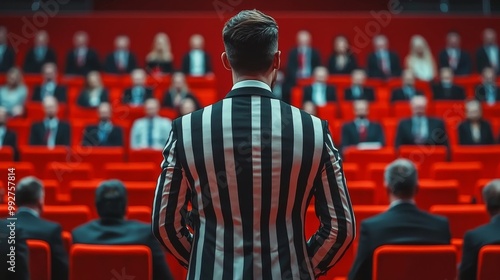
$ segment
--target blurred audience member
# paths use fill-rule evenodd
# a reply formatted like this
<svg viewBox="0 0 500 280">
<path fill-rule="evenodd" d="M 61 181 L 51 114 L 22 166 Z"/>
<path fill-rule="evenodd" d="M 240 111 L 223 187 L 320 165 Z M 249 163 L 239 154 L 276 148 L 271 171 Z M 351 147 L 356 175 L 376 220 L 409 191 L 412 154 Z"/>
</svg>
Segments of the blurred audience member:
<svg viewBox="0 0 500 280">
<path fill-rule="evenodd" d="M 51 148 L 57 145 L 61 145 L 70 146 L 70 126 L 67 122 L 59 120 L 57 116 L 58 112 L 58 103 L 56 98 L 52 96 L 46 96 L 43 100 L 43 106 L 45 113 L 45 118 L 43 121 L 32 124 L 31 129 L 29 143 L 31 145 L 47 146 L 47 147 Z"/>
<path fill-rule="evenodd" d="M 171 46 L 169 37 L 166 33 L 160 32 L 155 35 L 153 43 L 152 49 L 146 57 L 146 64 L 148 70 L 156 73 L 169 73 L 173 72 L 173 56 L 171 50 Z"/>
<path fill-rule="evenodd" d="M 333 52 L 329 59 L 328 65 L 328 69 L 331 75 L 335 75 L 340 74 L 349 75 L 352 71 L 358 67 L 356 58 L 350 50 L 349 46 L 349 42 L 345 36 L 340 35 L 340 36 L 335 37 L 334 41 Z"/>
<path fill-rule="evenodd" d="M 32 97 L 32 101 L 42 101 L 45 97 L 49 96 L 53 96 L 60 102 L 64 103 L 67 99 L 67 91 L 66 87 L 58 84 L 58 75 L 57 68 L 56 64 L 52 63 L 47 63 L 43 65 L 42 70 L 43 81 L 41 85 L 35 87 L 34 92 Z"/>
<path fill-rule="evenodd" d="M 332 86 L 327 84 L 328 76 L 328 71 L 326 67 L 320 66 L 314 69 L 313 76 L 313 84 L 303 87 L 303 103 L 309 101 L 313 102 L 315 106 L 324 106 L 329 102 L 333 102 L 337 100 L 336 95 L 336 89 Z"/>
<path fill-rule="evenodd" d="M 355 118 L 352 122 L 345 123 L 342 128 L 342 141 L 341 143 L 343 148 L 350 146 L 355 146 L 361 143 L 369 142 L 372 143 L 380 143 L 381 146 L 385 146 L 385 140 L 384 133 L 382 127 L 379 123 L 372 122 L 368 119 L 369 109 L 369 102 L 365 100 L 357 100 L 353 102 L 353 106 Z"/>
<path fill-rule="evenodd" d="M 0 219 L 0 236 L 6 240 L 13 231 L 14 235 L 13 238 L 8 240 L 14 240 L 15 244 L 15 250 L 12 250 L 11 244 L 7 241 L 0 242 L 0 279 L 17 280 L 30 280 L 29 251 L 28 247 L 26 243 L 27 238 L 23 231 L 19 227 L 13 226 L 13 221 L 4 219 Z M 12 271 L 8 269 L 11 268 L 11 256 L 15 256 L 15 266 Z"/>
<path fill-rule="evenodd" d="M 445 217 L 430 214 L 421 210 L 416 206 L 414 198 L 418 191 L 418 178 L 416 168 L 412 162 L 406 159 L 399 159 L 394 161 L 386 167 L 384 175 L 384 183 L 386 187 L 390 202 L 389 209 L 383 213 L 365 220 L 361 222 L 359 245 L 355 260 L 348 277 L 351 280 L 368 280 L 372 279 L 372 266 L 373 254 L 376 249 L 383 245 L 407 244 L 410 245 L 420 244 L 433 245 L 441 245 L 450 244 L 451 240 L 451 234 L 448 221 Z"/>
<path fill-rule="evenodd" d="M 27 239 L 34 239 L 47 242 L 50 247 L 51 267 L 52 280 L 64 280 L 68 279 L 68 255 L 63 244 L 61 225 L 44 219 L 40 217 L 44 208 L 44 200 L 45 194 L 44 187 L 41 181 L 34 177 L 29 176 L 21 179 L 17 185 L 15 193 L 16 195 L 16 204 L 18 208 L 16 213 L 17 225 L 24 233 Z"/>
<path fill-rule="evenodd" d="M 316 116 L 317 112 L 315 104 L 311 101 L 305 101 L 303 105 L 303 111 L 304 111 L 312 115 Z"/>
<path fill-rule="evenodd" d="M 85 89 L 83 89 L 78 97 L 77 104 L 82 107 L 89 107 L 94 108 L 98 106 L 103 102 L 109 102 L 109 95 L 107 90 L 103 86 L 100 74 L 98 71 L 92 71 L 87 74 L 86 85 Z"/>
<path fill-rule="evenodd" d="M 466 102 L 465 107 L 465 112 L 467 119 L 462 122 L 458 127 L 459 145 L 485 145 L 494 144 L 494 138 L 492 130 L 490 123 L 482 118 L 482 112 L 481 103 L 476 100 L 471 100 Z"/>
<path fill-rule="evenodd" d="M 485 67 L 482 72 L 482 83 L 476 87 L 475 94 L 475 98 L 481 102 L 485 102 L 489 105 L 493 105 L 498 102 L 500 102 L 500 89 L 496 82 L 496 77 L 494 69 L 490 67 Z"/>
<path fill-rule="evenodd" d="M 396 148 L 402 145 L 443 145 L 448 146 L 448 137 L 446 131 L 444 122 L 440 119 L 428 117 L 426 114 L 428 102 L 426 96 L 415 96 L 411 99 L 410 104 L 413 116 L 411 118 L 407 118 L 400 121 L 397 129 L 395 142 Z"/>
<path fill-rule="evenodd" d="M 383 78 L 396 77 L 401 75 L 401 69 L 400 60 L 397 54 L 389 50 L 389 43 L 387 37 L 383 35 L 376 35 L 373 39 L 374 52 L 369 55 L 367 63 L 368 71 L 368 76 L 376 78 Z"/>
<path fill-rule="evenodd" d="M 91 71 L 96 71 L 100 69 L 100 64 L 98 55 L 95 50 L 91 49 L 88 45 L 89 41 L 88 34 L 83 31 L 79 31 L 74 34 L 73 38 L 73 42 L 74 48 L 68 52 L 66 59 L 66 64 L 65 73 L 68 74 L 81 75 L 85 76 Z"/>
<path fill-rule="evenodd" d="M 14 155 L 14 160 L 17 160 L 18 158 L 17 140 L 17 136 L 15 132 L 8 129 L 7 126 L 8 116 L 8 112 L 4 107 L 0 107 L 0 149 L 5 146 L 9 146 L 12 148 Z"/>
<path fill-rule="evenodd" d="M 410 41 L 410 52 L 405 60 L 406 68 L 412 70 L 412 71 L 417 79 L 425 81 L 431 81 L 436 75 L 436 64 L 432 55 L 431 51 L 425 38 L 420 35 L 413 35 Z"/>
<path fill-rule="evenodd" d="M 183 116 L 187 114 L 191 113 L 200 109 L 200 108 L 197 101 L 191 97 L 187 97 L 182 100 L 178 109 L 179 113 L 179 116 Z"/>
<path fill-rule="evenodd" d="M 115 51 L 109 54 L 106 58 L 104 66 L 104 72 L 115 74 L 120 74 L 129 73 L 137 68 L 137 61 L 135 55 L 129 51 L 130 41 L 129 37 L 124 35 L 116 36 L 114 43 L 115 47 Z"/>
<path fill-rule="evenodd" d="M 189 90 L 184 74 L 180 72 L 175 72 L 172 76 L 170 88 L 165 93 L 163 99 L 162 106 L 170 108 L 178 109 L 182 101 L 186 98 L 191 98 L 198 103 L 197 99 L 194 96 Z"/>
<path fill-rule="evenodd" d="M 500 244 L 500 179 L 496 179 L 491 181 L 483 188 L 482 193 L 483 199 L 486 205 L 486 208 L 491 218 L 490 223 L 481 226 L 475 229 L 466 232 L 463 241 L 463 247 L 462 260 L 459 269 L 459 280 L 472 280 L 476 279 L 479 252 L 481 248 L 487 245 L 496 245 Z M 497 278 L 493 275 L 486 275 L 484 279 L 491 279 L 489 277 Z"/>
<path fill-rule="evenodd" d="M 98 125 L 90 125 L 85 128 L 82 142 L 82 146 L 115 146 L 119 147 L 123 146 L 123 130 L 121 127 L 113 125 L 111 120 L 112 114 L 112 109 L 110 104 L 106 102 L 102 102 L 99 106 L 97 110 L 99 121 Z"/>
<path fill-rule="evenodd" d="M 187 75 L 196 76 L 202 76 L 212 72 L 210 56 L 204 49 L 204 37 L 199 34 L 195 34 L 190 37 L 190 51 L 184 55 L 182 67 L 182 72 Z"/>
<path fill-rule="evenodd" d="M 142 106 L 145 100 L 152 97 L 153 93 L 152 89 L 146 86 L 146 82 L 147 76 L 146 72 L 142 69 L 136 69 L 131 72 L 132 87 L 125 89 L 123 97 L 122 102 L 129 105 L 134 106 Z"/>
<path fill-rule="evenodd" d="M 458 76 L 463 75 L 467 75 L 471 74 L 472 68 L 472 64 L 470 55 L 465 51 L 461 47 L 461 40 L 460 35 L 457 31 L 452 31 L 447 34 L 446 39 L 446 47 L 440 52 L 439 57 L 439 68 L 448 67 L 453 70 L 454 74 Z"/>
<path fill-rule="evenodd" d="M 145 101 L 144 107 L 146 116 L 142 118 L 135 120 L 131 129 L 130 148 L 135 150 L 140 149 L 149 149 L 162 150 L 164 147 L 169 135 L 171 128 L 171 120 L 159 116 L 160 104 L 155 98 L 150 98 Z"/>
<path fill-rule="evenodd" d="M 0 26 L 0 73 L 2 73 L 6 72 L 13 67 L 14 67 L 15 63 L 15 53 L 13 49 L 8 45 L 8 38 L 7 36 L 8 32 L 6 27 L 2 26 Z"/>
<path fill-rule="evenodd" d="M 478 71 L 480 74 L 484 68 L 489 67 L 494 69 L 496 73 L 500 73 L 500 51 L 497 42 L 496 32 L 493 28 L 488 28 L 483 31 L 483 45 L 477 50 L 476 55 L 476 60 Z"/>
<path fill-rule="evenodd" d="M 24 84 L 22 74 L 19 68 L 14 67 L 10 69 L 7 73 L 6 78 L 7 78 L 6 85 L 0 87 L 0 106 L 4 107 L 8 112 L 9 115 L 15 117 L 20 116 L 24 114 L 24 108 L 28 93 L 27 92 L 27 88 Z"/>
<path fill-rule="evenodd" d="M 42 67 L 47 63 L 52 63 L 55 65 L 57 60 L 55 51 L 48 46 L 49 42 L 49 35 L 45 30 L 41 30 L 36 33 L 34 40 L 34 47 L 29 50 L 26 55 L 23 68 L 24 73 L 29 73 L 38 74 L 42 71 Z"/>
<path fill-rule="evenodd" d="M 297 46 L 291 50 L 288 56 L 287 65 L 286 76 L 288 84 L 295 85 L 297 78 L 308 78 L 312 75 L 313 69 L 321 65 L 321 61 L 320 54 L 316 49 L 312 48 L 311 43 L 311 35 L 307 30 L 302 30 L 297 33 Z"/>
<path fill-rule="evenodd" d="M 400 101 L 406 101 L 410 100 L 415 96 L 419 95 L 423 95 L 423 93 L 415 88 L 415 78 L 413 72 L 409 69 L 405 69 L 407 70 L 403 70 L 401 80 L 402 78 L 402 84 L 401 88 L 394 89 L 392 92 L 391 97 L 391 102 Z"/>
<path fill-rule="evenodd" d="M 375 101 L 375 96 L 373 88 L 364 86 L 366 79 L 366 74 L 364 70 L 360 69 L 357 69 L 352 72 L 351 77 L 351 82 L 352 84 L 350 88 L 345 88 L 345 100 L 350 101 L 364 99 L 362 100 Z"/>
<path fill-rule="evenodd" d="M 440 82 L 436 83 L 432 85 L 433 96 L 433 100 L 465 100 L 466 98 L 465 90 L 460 86 L 454 84 L 454 77 L 452 69 L 446 67 L 440 69 Z"/>
<path fill-rule="evenodd" d="M 273 83 L 272 91 L 275 97 L 279 99 L 284 100 L 286 103 L 289 99 L 289 96 L 286 96 L 284 88 L 284 78 L 285 80 L 284 74 L 283 72 L 278 70 L 277 72 L 276 70 L 276 79 L 274 85 Z"/>
</svg>

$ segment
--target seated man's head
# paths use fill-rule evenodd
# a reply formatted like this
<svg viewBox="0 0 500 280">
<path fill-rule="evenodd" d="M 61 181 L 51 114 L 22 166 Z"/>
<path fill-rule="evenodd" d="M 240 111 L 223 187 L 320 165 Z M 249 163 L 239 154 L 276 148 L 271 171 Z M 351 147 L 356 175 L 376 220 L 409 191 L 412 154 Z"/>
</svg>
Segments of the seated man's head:
<svg viewBox="0 0 500 280">
<path fill-rule="evenodd" d="M 176 72 L 172 75 L 171 82 L 171 87 L 174 91 L 175 92 L 183 92 L 187 91 L 187 87 L 188 88 L 185 76 L 182 72 Z"/>
<path fill-rule="evenodd" d="M 353 106 L 355 117 L 361 119 L 365 119 L 368 117 L 369 111 L 369 102 L 366 100 L 356 100 L 353 102 Z"/>
<path fill-rule="evenodd" d="M 314 68 L 313 76 L 314 78 L 314 82 L 322 83 L 326 83 L 328 79 L 328 70 L 327 68 L 322 66 L 317 66 L 319 67 Z"/>
<path fill-rule="evenodd" d="M 480 120 L 482 117 L 482 111 L 481 104 L 479 101 L 475 100 L 470 100 L 465 103 L 465 111 L 467 119 L 472 122 L 476 122 Z"/>
<path fill-rule="evenodd" d="M 15 193 L 16 197 L 16 203 L 18 207 L 27 207 L 32 209 L 40 213 L 43 209 L 44 203 L 44 189 L 43 185 L 41 181 L 35 177 L 29 176 L 21 179 L 17 185 Z"/>
<path fill-rule="evenodd" d="M 107 102 L 102 102 L 98 107 L 97 112 L 98 110 L 98 116 L 100 121 L 102 122 L 106 122 L 111 120 L 112 115 L 112 111 L 111 104 Z"/>
<path fill-rule="evenodd" d="M 415 82 L 415 79 L 413 71 L 409 69 L 407 69 L 402 72 L 402 81 L 403 85 L 414 86 Z"/>
<path fill-rule="evenodd" d="M 121 35 L 116 37 L 114 42 L 116 51 L 117 50 L 126 51 L 129 49 L 130 41 L 129 37 L 124 35 Z"/>
<path fill-rule="evenodd" d="M 135 86 L 145 86 L 146 84 L 146 72 L 142 69 L 134 69 L 131 73 L 132 84 Z"/>
<path fill-rule="evenodd" d="M 192 50 L 203 50 L 204 46 L 204 38 L 202 35 L 198 34 L 193 34 L 190 38 L 190 46 Z"/>
<path fill-rule="evenodd" d="M 122 219 L 125 217 L 127 205 L 127 192 L 125 187 L 121 181 L 117 180 L 109 180 L 101 182 L 101 183 L 96 190 L 95 201 L 98 214 L 101 219 Z"/>
<path fill-rule="evenodd" d="M 453 85 L 454 74 L 452 69 L 448 67 L 444 67 L 440 69 L 440 76 L 441 84 L 445 86 L 449 86 Z"/>
<path fill-rule="evenodd" d="M 373 38 L 373 42 L 374 50 L 376 51 L 380 51 L 387 50 L 388 48 L 389 43 L 387 37 L 384 35 L 378 35 Z"/>
<path fill-rule="evenodd" d="M 488 211 L 491 216 L 494 216 L 500 214 L 500 179 L 495 179 L 487 184 L 483 189 L 482 193 L 484 202 L 485 202 Z"/>
<path fill-rule="evenodd" d="M 489 67 L 485 67 L 482 72 L 482 80 L 483 84 L 494 84 L 497 82 L 495 81 L 496 77 L 495 71 L 493 68 Z"/>
<path fill-rule="evenodd" d="M 360 69 L 356 69 L 352 71 L 351 76 L 351 81 L 353 85 L 362 86 L 364 85 L 366 78 L 366 74 L 364 70 Z"/>
<path fill-rule="evenodd" d="M 84 31 L 76 31 L 73 37 L 73 43 L 75 48 L 82 48 L 87 47 L 89 39 L 88 34 Z"/>
<path fill-rule="evenodd" d="M 188 98 L 184 98 L 181 102 L 178 109 L 179 111 L 179 115 L 182 116 L 193 112 L 199 109 L 197 105 L 197 103 L 193 98 L 187 97 Z"/>
<path fill-rule="evenodd" d="M 397 159 L 388 165 L 385 170 L 384 177 L 384 182 L 391 200 L 398 200 L 396 199 L 408 200 L 413 199 L 418 190 L 418 182 L 417 171 L 414 164 L 410 161 L 406 159 Z"/>
<path fill-rule="evenodd" d="M 297 42 L 297 46 L 302 47 L 310 47 L 312 39 L 310 34 L 309 31 L 305 30 L 300 30 L 297 34 L 296 40 Z"/>
<path fill-rule="evenodd" d="M 101 87 L 102 87 L 102 82 L 100 74 L 98 71 L 90 71 L 87 75 L 87 86 L 91 89 L 95 89 Z"/>
<path fill-rule="evenodd" d="M 53 96 L 47 96 L 43 99 L 42 103 L 46 118 L 51 119 L 57 117 L 58 111 L 58 103 L 57 99 Z"/>
<path fill-rule="evenodd" d="M 50 82 L 48 81 L 56 82 L 58 73 L 57 72 L 57 67 L 55 63 L 49 62 L 47 63 L 45 63 L 42 67 L 42 75 L 44 79 L 45 82 Z"/>
<path fill-rule="evenodd" d="M 146 116 L 147 117 L 152 118 L 158 115 L 158 114 L 160 110 L 160 104 L 158 100 L 154 98 L 148 98 L 146 101 L 145 99 L 144 108 Z"/>
<path fill-rule="evenodd" d="M 427 107 L 427 99 L 425 96 L 421 95 L 416 95 L 418 96 L 413 96 L 411 100 L 410 99 L 410 104 L 413 116 L 416 116 L 421 117 L 426 115 Z"/>
<path fill-rule="evenodd" d="M 0 107 L 0 127 L 5 126 L 7 122 L 8 118 L 8 112 L 6 108 L 1 106 Z"/>
</svg>

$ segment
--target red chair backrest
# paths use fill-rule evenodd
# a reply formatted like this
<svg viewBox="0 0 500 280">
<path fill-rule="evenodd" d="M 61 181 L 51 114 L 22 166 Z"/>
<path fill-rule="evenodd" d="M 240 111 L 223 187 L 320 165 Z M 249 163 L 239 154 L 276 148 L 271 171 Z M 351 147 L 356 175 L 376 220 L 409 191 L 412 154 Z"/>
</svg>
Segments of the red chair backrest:
<svg viewBox="0 0 500 280">
<path fill-rule="evenodd" d="M 489 245 L 482 247 L 479 253 L 477 275 L 477 280 L 490 280 L 500 275 L 500 245 Z"/>
<path fill-rule="evenodd" d="M 30 280 L 51 280 L 51 252 L 50 247 L 47 242 L 39 240 L 27 240 L 27 243 L 29 251 L 29 258 Z"/>
<path fill-rule="evenodd" d="M 45 206 L 42 215 L 44 218 L 61 224 L 63 231 L 72 231 L 76 227 L 84 223 L 88 222 L 91 218 L 91 214 L 90 210 L 87 206 L 82 205 L 70 206 Z"/>
<path fill-rule="evenodd" d="M 472 229 L 489 222 L 489 216 L 484 205 L 435 205 L 430 208 L 431 213 L 447 217 L 449 222 L 452 238 L 463 238 L 466 231 Z"/>
</svg>

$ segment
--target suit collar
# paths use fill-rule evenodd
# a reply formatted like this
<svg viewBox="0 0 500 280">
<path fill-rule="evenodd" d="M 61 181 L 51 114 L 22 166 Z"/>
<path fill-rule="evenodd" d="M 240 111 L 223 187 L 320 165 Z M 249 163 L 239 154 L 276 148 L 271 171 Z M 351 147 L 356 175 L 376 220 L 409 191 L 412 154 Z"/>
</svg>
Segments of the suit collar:
<svg viewBox="0 0 500 280">
<path fill-rule="evenodd" d="M 491 218 L 491 223 L 496 224 L 500 224 L 500 214 L 498 214 L 494 216 Z"/>
<path fill-rule="evenodd" d="M 398 204 L 392 205 L 390 206 L 389 211 L 393 211 L 410 210 L 416 210 L 418 209 L 416 205 L 414 203 L 404 202 L 399 202 Z"/>
<path fill-rule="evenodd" d="M 225 98 L 229 98 L 245 96 L 259 96 L 276 99 L 274 98 L 276 98 L 271 91 L 260 87 L 249 86 L 247 87 L 241 87 L 234 89 L 233 89 L 227 94 Z"/>
</svg>

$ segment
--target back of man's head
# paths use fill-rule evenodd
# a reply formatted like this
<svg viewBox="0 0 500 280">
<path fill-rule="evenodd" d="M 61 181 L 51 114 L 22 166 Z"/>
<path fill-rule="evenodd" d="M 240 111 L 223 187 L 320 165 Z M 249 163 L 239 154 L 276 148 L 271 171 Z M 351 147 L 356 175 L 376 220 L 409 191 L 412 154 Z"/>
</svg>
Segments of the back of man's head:
<svg viewBox="0 0 500 280">
<path fill-rule="evenodd" d="M 276 21 L 271 17 L 257 10 L 244 10 L 239 13 L 227 21 L 223 29 L 223 37 L 226 54 L 232 69 L 239 74 L 257 74 L 263 72 L 267 72 L 273 64 L 274 57 L 278 50 L 278 27 Z"/>
<path fill-rule="evenodd" d="M 500 214 L 500 179 L 496 179 L 494 180 L 489 182 L 483 189 L 483 200 L 485 201 L 487 209 L 491 216 L 494 216 Z"/>
<path fill-rule="evenodd" d="M 416 193 L 418 187 L 417 176 L 417 172 L 415 167 L 413 163 L 406 159 L 397 159 L 388 165 L 385 170 L 384 176 L 385 184 L 390 194 L 399 199 L 412 199 Z"/>
<path fill-rule="evenodd" d="M 125 215 L 127 204 L 127 194 L 126 189 L 122 182 L 118 180 L 108 180 L 101 183 L 96 190 L 96 194 L 95 199 L 97 211 L 101 219 L 123 219 Z"/>
<path fill-rule="evenodd" d="M 16 203 L 18 207 L 28 207 L 38 211 L 42 211 L 44 196 L 44 190 L 43 185 L 41 181 L 35 177 L 31 176 L 24 178 L 20 180 L 16 187 L 16 192 L 15 190 L 16 198 Z"/>
</svg>

